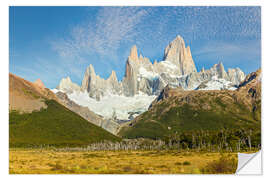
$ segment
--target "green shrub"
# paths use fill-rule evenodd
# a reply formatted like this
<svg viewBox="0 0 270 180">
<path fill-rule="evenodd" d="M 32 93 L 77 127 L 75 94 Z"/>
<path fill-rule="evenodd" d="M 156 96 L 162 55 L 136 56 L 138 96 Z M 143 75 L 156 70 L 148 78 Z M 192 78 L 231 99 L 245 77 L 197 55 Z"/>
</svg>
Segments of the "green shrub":
<svg viewBox="0 0 270 180">
<path fill-rule="evenodd" d="M 180 162 L 176 162 L 175 165 L 182 165 L 182 163 Z"/>
<path fill-rule="evenodd" d="M 188 161 L 184 161 L 183 164 L 184 165 L 190 165 L 192 164 Z"/>
</svg>

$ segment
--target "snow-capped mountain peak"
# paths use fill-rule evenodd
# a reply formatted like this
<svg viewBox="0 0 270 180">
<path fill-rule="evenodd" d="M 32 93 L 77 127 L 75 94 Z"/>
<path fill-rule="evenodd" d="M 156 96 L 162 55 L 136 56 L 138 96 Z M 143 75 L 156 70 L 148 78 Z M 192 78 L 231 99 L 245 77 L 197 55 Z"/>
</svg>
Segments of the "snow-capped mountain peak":
<svg viewBox="0 0 270 180">
<path fill-rule="evenodd" d="M 139 109 L 145 110 L 155 97 L 159 95 L 163 88 L 169 85 L 173 87 L 181 87 L 185 90 L 213 90 L 228 89 L 232 90 L 245 78 L 245 74 L 238 68 L 234 69 L 229 69 L 227 73 L 222 62 L 216 64 L 211 68 L 207 70 L 203 69 L 198 73 L 193 60 L 190 47 L 185 45 L 184 39 L 180 36 L 177 36 L 166 48 L 164 52 L 164 56 L 163 60 L 152 63 L 148 58 L 142 55 L 138 56 L 137 46 L 133 46 L 126 61 L 125 74 L 122 81 L 118 81 L 114 70 L 108 79 L 104 79 L 97 75 L 94 68 L 91 64 L 86 69 L 81 87 L 75 84 L 68 78 L 62 79 L 57 89 L 67 93 L 70 99 L 76 102 L 77 104 L 89 107 L 93 111 L 108 118 L 112 112 L 112 109 L 115 109 L 117 115 L 121 118 L 127 118 L 129 112 L 140 111 Z"/>
</svg>

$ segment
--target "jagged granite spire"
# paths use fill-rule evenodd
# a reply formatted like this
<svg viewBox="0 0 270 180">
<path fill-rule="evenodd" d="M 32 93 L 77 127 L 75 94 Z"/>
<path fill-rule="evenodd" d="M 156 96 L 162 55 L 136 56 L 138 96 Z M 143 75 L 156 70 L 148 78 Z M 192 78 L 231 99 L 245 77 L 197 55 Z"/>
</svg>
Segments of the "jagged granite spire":
<svg viewBox="0 0 270 180">
<path fill-rule="evenodd" d="M 189 45 L 187 48 L 185 45 L 185 43 L 182 37 L 178 35 L 170 44 L 166 47 L 164 55 L 164 59 L 165 61 L 169 61 L 176 65 L 179 69 L 179 73 L 180 75 L 184 75 L 189 74 L 193 72 L 197 72 L 191 53 Z"/>
<path fill-rule="evenodd" d="M 230 80 L 233 84 L 238 85 L 245 79 L 245 74 L 241 69 L 237 68 L 233 69 L 234 68 L 229 68 L 227 74 L 228 74 L 229 82 Z"/>
<path fill-rule="evenodd" d="M 118 81 L 117 78 L 116 74 L 114 70 L 112 70 L 111 74 L 108 79 L 108 80 L 112 81 L 116 81 L 117 82 Z"/>
<path fill-rule="evenodd" d="M 68 77 L 61 79 L 61 80 L 57 88 L 57 89 L 61 90 L 65 92 L 71 92 L 80 90 L 80 87 L 76 84 L 71 81 L 70 77 Z"/>
<path fill-rule="evenodd" d="M 82 81 L 81 88 L 84 92 L 85 90 L 89 92 L 90 90 L 90 86 L 89 86 L 91 82 L 94 78 L 95 81 L 96 77 L 96 74 L 94 68 L 92 64 L 90 64 L 86 69 L 83 80 Z"/>
<path fill-rule="evenodd" d="M 131 48 L 130 52 L 129 59 L 136 60 L 138 59 L 138 54 L 136 45 L 135 45 Z"/>
</svg>

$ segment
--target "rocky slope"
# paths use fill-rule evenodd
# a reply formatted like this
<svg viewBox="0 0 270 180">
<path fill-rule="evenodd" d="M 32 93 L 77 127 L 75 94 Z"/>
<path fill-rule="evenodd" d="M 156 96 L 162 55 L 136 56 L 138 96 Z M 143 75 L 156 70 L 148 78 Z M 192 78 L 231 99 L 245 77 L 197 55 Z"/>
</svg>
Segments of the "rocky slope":
<svg viewBox="0 0 270 180">
<path fill-rule="evenodd" d="M 63 105 L 72 111 L 78 114 L 85 119 L 94 124 L 108 131 L 113 134 L 117 134 L 118 130 L 119 130 L 120 126 L 117 122 L 113 121 L 110 119 L 106 119 L 99 115 L 98 115 L 91 111 L 87 107 L 81 106 L 75 103 L 74 101 L 70 100 L 66 94 L 62 92 L 57 92 L 56 95 L 59 99 Z"/>
<path fill-rule="evenodd" d="M 232 130 L 243 129 L 251 129 L 255 132 L 260 132 L 261 112 L 261 79 L 260 70 L 257 71 L 248 75 L 237 90 L 233 91 L 229 90 L 184 91 L 183 88 L 174 88 L 167 86 L 153 102 L 147 111 L 124 125 L 119 134 L 126 138 L 136 138 L 140 137 L 149 138 L 164 138 L 164 137 L 177 132 L 194 132 L 199 130 L 208 131 L 217 131 L 223 129 L 223 128 Z"/>
<path fill-rule="evenodd" d="M 244 101 L 242 100 L 247 99 L 249 100 L 249 104 L 252 108 L 252 110 L 254 113 L 254 118 L 258 120 L 262 119 L 261 118 L 261 77 L 262 79 L 261 73 L 261 69 L 260 69 L 255 72 L 248 74 L 244 81 L 242 81 L 238 88 L 237 92 L 239 95 L 239 101 Z"/>
<path fill-rule="evenodd" d="M 43 83 L 40 79 L 37 79 L 34 83 L 34 84 L 42 89 L 45 89 L 45 85 Z"/>
<path fill-rule="evenodd" d="M 14 110 L 22 112 L 27 112 L 38 111 L 42 108 L 46 108 L 47 107 L 44 101 L 46 99 L 52 99 L 57 101 L 57 98 L 53 92 L 52 92 L 43 85 L 43 83 L 39 80 L 34 83 L 25 80 L 15 75 L 10 73 L 9 76 L 9 110 Z"/>
</svg>

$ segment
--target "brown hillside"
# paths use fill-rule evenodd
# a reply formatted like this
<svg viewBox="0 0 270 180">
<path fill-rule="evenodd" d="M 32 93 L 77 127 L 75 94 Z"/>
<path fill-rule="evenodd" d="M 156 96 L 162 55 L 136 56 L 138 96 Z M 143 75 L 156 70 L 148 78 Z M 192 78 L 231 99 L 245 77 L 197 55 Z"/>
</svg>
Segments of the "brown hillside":
<svg viewBox="0 0 270 180">
<path fill-rule="evenodd" d="M 22 112 L 31 112 L 35 110 L 40 110 L 41 108 L 45 108 L 47 107 L 45 103 L 44 102 L 45 99 L 53 99 L 57 101 L 58 101 L 57 97 L 48 89 L 40 86 L 40 84 L 33 83 L 23 79 L 15 75 L 10 73 L 9 76 L 9 110 L 16 110 Z"/>
</svg>

